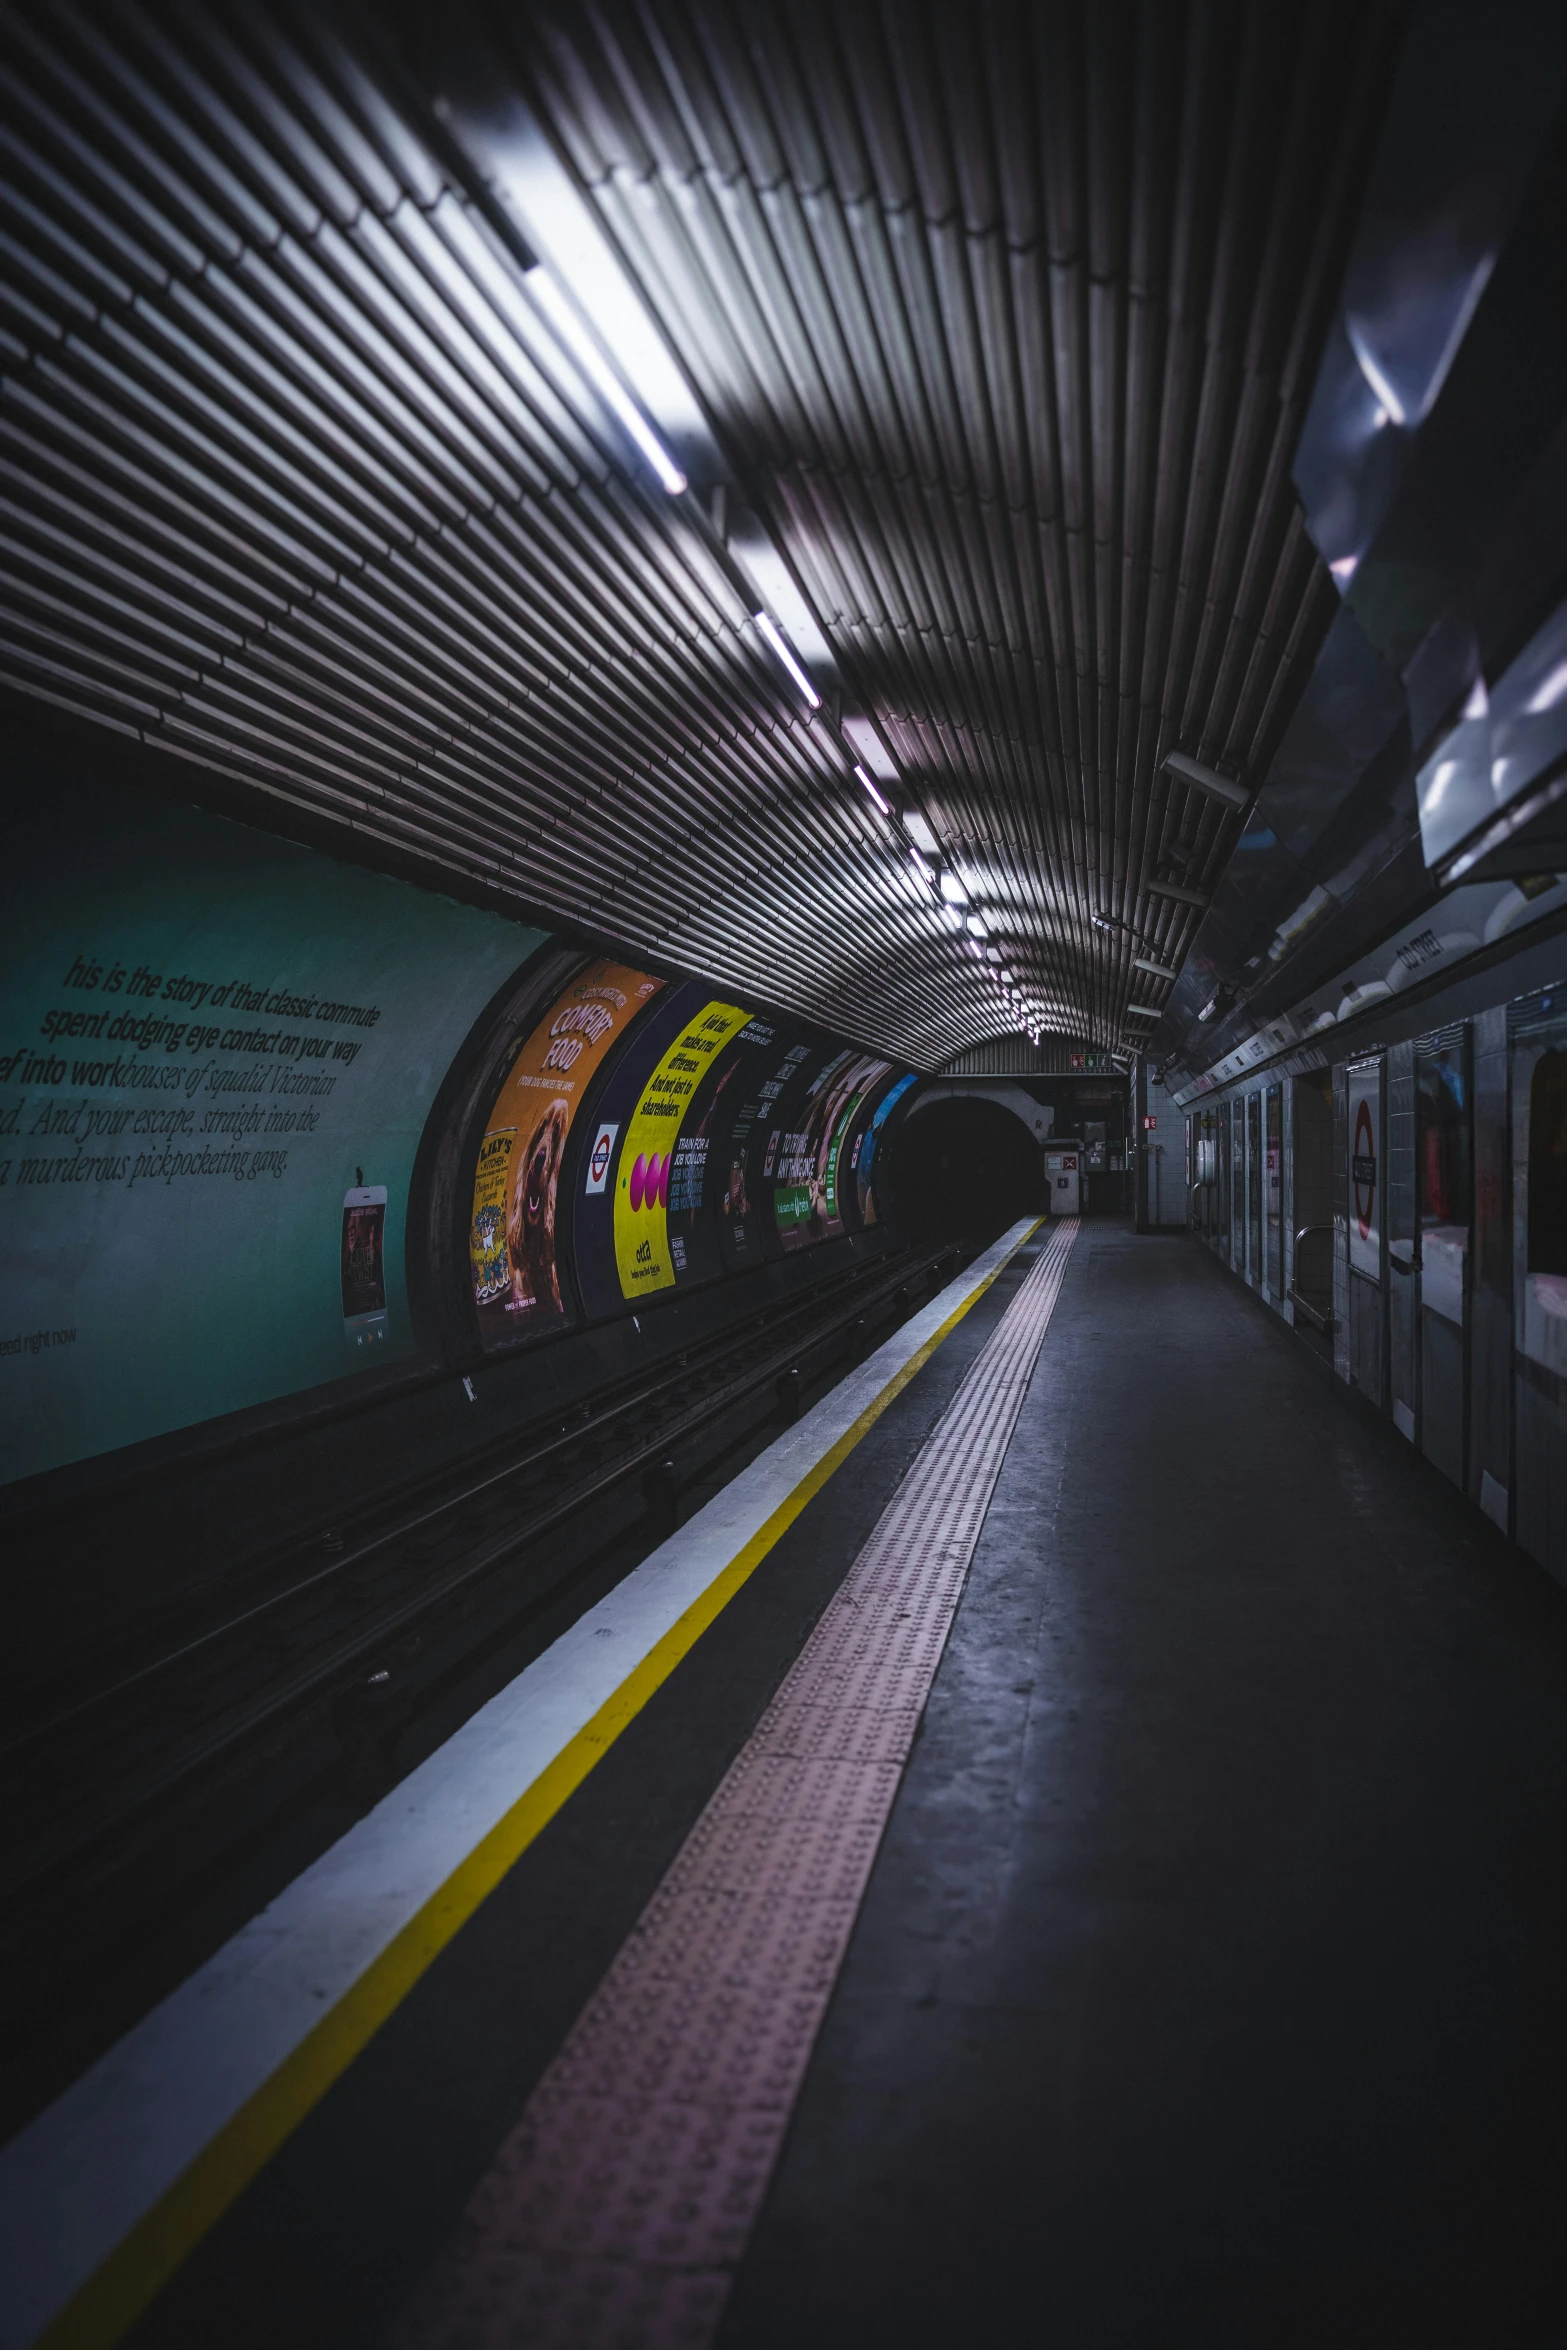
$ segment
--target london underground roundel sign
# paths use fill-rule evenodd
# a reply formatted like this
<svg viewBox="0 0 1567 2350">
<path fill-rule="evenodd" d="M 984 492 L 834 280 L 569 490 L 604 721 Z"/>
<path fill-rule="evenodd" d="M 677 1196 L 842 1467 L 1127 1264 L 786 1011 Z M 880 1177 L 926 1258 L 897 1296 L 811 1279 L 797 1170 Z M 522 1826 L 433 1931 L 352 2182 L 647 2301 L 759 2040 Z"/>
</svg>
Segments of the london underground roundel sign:
<svg viewBox="0 0 1567 2350">
<path fill-rule="evenodd" d="M 1352 1179 L 1356 1223 L 1361 1241 L 1369 1241 L 1375 1229 L 1376 1207 L 1376 1168 L 1375 1143 L 1369 1102 L 1362 1097 L 1357 1106 L 1356 1126 L 1352 1149 Z"/>
<path fill-rule="evenodd" d="M 1376 1283 L 1382 1279 L 1378 1155 L 1381 1120 L 1382 1063 L 1378 1061 L 1352 1066 L 1347 1073 L 1348 1207 L 1348 1255 L 1351 1268 Z"/>
</svg>

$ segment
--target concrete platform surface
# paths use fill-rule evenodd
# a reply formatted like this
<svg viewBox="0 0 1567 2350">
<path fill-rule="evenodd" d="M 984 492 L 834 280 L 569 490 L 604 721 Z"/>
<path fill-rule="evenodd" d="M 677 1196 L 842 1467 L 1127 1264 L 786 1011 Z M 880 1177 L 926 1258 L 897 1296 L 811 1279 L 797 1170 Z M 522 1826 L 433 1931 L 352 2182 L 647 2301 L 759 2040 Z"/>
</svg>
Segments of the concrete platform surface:
<svg viewBox="0 0 1567 2350">
<path fill-rule="evenodd" d="M 1195 1245 L 1084 1226 L 773 2186 L 719 2337 L 726 2350 L 916 2342 L 1162 2345 L 1557 2344 L 1567 2331 L 1567 1601 L 1394 1436 L 1347 1407 L 1280 1327 Z"/>
</svg>

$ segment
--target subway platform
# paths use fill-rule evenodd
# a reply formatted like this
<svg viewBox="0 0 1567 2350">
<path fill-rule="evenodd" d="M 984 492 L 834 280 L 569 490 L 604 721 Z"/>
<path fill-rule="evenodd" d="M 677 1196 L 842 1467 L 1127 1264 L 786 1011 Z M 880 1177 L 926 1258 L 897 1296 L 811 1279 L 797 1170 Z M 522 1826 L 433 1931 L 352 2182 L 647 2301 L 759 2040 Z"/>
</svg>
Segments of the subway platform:
<svg viewBox="0 0 1567 2350">
<path fill-rule="evenodd" d="M 647 1559 L 29 2126 L 0 2159 L 0 2341 L 453 2346 L 1055 2341 L 1064 2345 L 1558 2342 L 1567 2316 L 1567 1847 L 1567 1612 L 1560 1593 L 1380 1424 L 1348 1407 L 1307 1354 L 1192 1243 L 1076 1220 L 1012 1231 Z"/>
</svg>

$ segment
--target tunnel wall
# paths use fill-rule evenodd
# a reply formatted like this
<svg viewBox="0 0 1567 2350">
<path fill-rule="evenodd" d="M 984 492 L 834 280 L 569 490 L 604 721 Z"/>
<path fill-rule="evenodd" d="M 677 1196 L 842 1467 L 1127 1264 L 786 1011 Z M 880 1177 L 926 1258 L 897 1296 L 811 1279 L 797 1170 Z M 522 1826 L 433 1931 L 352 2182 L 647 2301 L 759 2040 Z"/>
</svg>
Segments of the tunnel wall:
<svg viewBox="0 0 1567 2350">
<path fill-rule="evenodd" d="M 6 770 L 5 968 L 0 984 L 0 1485 L 288 1401 L 504 1354 L 875 1227 L 877 1143 L 907 1105 L 913 1077 L 886 1060 L 692 981 L 676 980 L 136 787 L 22 753 Z"/>
<path fill-rule="evenodd" d="M 544 934 L 192 808 L 24 760 L 9 770 L 0 1110 L 2 1469 L 6 1481 L 345 1375 L 360 1365 L 416 1352 L 405 1276 L 404 1213 L 427 1112 L 453 1055 L 498 987 L 542 945 Z M 344 1313 L 345 1200 L 363 1191 L 361 1294 L 380 1293 L 378 1314 Z"/>
</svg>

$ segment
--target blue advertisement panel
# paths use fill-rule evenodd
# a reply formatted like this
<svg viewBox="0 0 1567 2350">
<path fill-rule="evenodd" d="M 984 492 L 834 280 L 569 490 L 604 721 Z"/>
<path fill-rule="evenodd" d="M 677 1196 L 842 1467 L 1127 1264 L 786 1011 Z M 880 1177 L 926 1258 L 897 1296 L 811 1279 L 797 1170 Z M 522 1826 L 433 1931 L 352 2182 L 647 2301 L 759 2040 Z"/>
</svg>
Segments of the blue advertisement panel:
<svg viewBox="0 0 1567 2350">
<path fill-rule="evenodd" d="M 881 1221 L 877 1193 L 877 1157 L 888 1121 L 901 1104 L 905 1103 L 918 1082 L 918 1072 L 910 1072 L 898 1078 L 882 1093 L 854 1150 L 853 1173 L 861 1225 L 868 1228 Z"/>
<path fill-rule="evenodd" d="M 542 933 L 205 813 L 61 769 L 12 760 L 5 783 L 4 968 L 0 991 L 0 1480 L 10 1480 L 298 1391 L 414 1352 L 403 1263 L 408 1186 L 427 1113 L 453 1058 L 485 1005 L 543 942 Z M 62 850 L 61 803 L 69 803 L 68 854 Z"/>
</svg>

